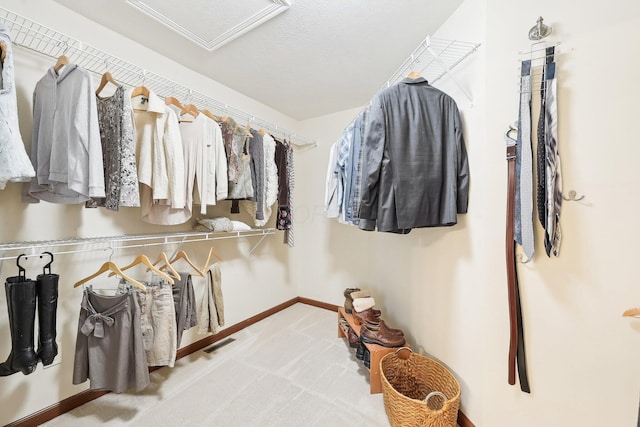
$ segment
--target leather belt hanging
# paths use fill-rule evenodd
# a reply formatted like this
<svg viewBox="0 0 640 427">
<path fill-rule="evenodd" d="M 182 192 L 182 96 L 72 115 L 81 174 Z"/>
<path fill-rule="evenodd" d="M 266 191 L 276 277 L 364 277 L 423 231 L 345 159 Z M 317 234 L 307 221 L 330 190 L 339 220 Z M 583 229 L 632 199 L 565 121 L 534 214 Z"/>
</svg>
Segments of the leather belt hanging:
<svg viewBox="0 0 640 427">
<path fill-rule="evenodd" d="M 507 143 L 506 155 L 508 167 L 508 179 L 506 225 L 506 260 L 508 284 L 508 294 L 510 329 L 510 337 L 508 357 L 508 384 L 515 385 L 516 365 L 517 367 L 521 390 L 528 393 L 530 392 L 527 375 L 521 310 L 516 267 L 514 229 L 515 198 L 516 184 L 516 140 L 509 137 L 509 132 L 516 130 L 510 127 L 505 134 L 505 139 Z"/>
</svg>

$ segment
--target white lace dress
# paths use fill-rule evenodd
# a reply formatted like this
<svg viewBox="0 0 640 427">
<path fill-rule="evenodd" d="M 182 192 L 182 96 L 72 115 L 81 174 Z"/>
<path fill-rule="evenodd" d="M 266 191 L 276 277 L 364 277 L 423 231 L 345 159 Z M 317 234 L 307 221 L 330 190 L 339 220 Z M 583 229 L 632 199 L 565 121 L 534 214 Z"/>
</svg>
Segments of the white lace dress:
<svg viewBox="0 0 640 427">
<path fill-rule="evenodd" d="M 5 52 L 4 61 L 0 61 L 0 190 L 4 189 L 8 182 L 29 182 L 35 175 L 35 171 L 26 152 L 19 128 L 12 51 L 9 31 L 4 24 L 0 22 L 0 42 Z"/>
</svg>

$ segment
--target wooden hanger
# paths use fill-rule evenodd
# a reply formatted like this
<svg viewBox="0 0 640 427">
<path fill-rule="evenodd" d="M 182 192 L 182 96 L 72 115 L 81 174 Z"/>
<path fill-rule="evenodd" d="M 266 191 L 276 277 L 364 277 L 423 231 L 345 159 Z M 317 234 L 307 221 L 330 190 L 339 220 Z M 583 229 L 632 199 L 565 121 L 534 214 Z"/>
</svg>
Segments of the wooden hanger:
<svg viewBox="0 0 640 427">
<path fill-rule="evenodd" d="M 160 264 L 160 265 L 159 269 L 166 268 L 167 268 L 170 274 L 175 278 L 179 280 L 181 279 L 181 278 L 180 274 L 176 271 L 170 263 L 168 258 L 165 252 L 161 252 L 158 257 L 153 263 L 152 265 L 155 266 L 161 262 L 164 264 Z M 148 271 L 152 269 L 148 268 L 147 271 Z"/>
<path fill-rule="evenodd" d="M 113 272 L 121 277 L 131 284 L 139 288 L 144 291 L 146 291 L 146 287 L 141 283 L 125 274 L 117 265 L 110 261 L 106 261 L 97 272 L 77 282 L 73 286 L 74 288 L 80 286 L 98 276 L 108 271 Z"/>
<path fill-rule="evenodd" d="M 185 108 L 179 101 L 177 98 L 173 97 L 169 97 L 165 98 L 165 105 L 173 105 L 177 107 L 182 110 Z"/>
<path fill-rule="evenodd" d="M 411 71 L 407 76 L 407 78 L 414 79 L 420 78 L 422 77 L 419 73 L 415 71 Z"/>
<path fill-rule="evenodd" d="M 640 317 L 640 308 L 630 308 L 632 309 L 628 309 L 623 312 L 623 317 Z"/>
<path fill-rule="evenodd" d="M 147 271 L 151 270 L 152 271 L 163 278 L 171 284 L 174 284 L 174 280 L 168 275 L 159 269 L 154 266 L 146 255 L 143 254 L 136 257 L 133 262 L 124 267 L 120 268 L 121 271 L 127 270 L 137 265 L 142 264 L 148 267 Z M 114 275 L 113 271 L 109 276 L 110 277 Z"/>
<path fill-rule="evenodd" d="M 102 76 L 100 83 L 97 89 L 96 90 L 96 96 L 100 95 L 99 94 L 105 86 L 109 83 L 113 84 L 114 86 L 119 87 L 120 85 L 113 77 L 111 73 L 109 72 L 105 72 Z"/>
<path fill-rule="evenodd" d="M 248 138 L 253 138 L 253 136 L 250 131 L 250 127 L 248 124 L 247 127 L 243 127 L 239 125 L 236 125 L 234 131 L 244 131 L 245 137 Z"/>
<path fill-rule="evenodd" d="M 258 129 L 260 130 L 258 131 L 261 136 L 263 136 L 267 133 L 266 132 L 265 130 L 261 128 L 262 129 Z"/>
<path fill-rule="evenodd" d="M 55 72 L 58 73 L 62 67 L 69 64 L 70 60 L 67 55 L 63 54 L 58 59 L 54 67 Z"/>
<path fill-rule="evenodd" d="M 131 96 L 132 98 L 138 96 L 142 95 L 148 98 L 150 96 L 150 92 L 148 88 L 145 86 L 138 86 L 133 89 Z"/>
<path fill-rule="evenodd" d="M 219 255 L 216 250 L 215 247 L 211 246 L 207 259 L 201 271 L 206 271 L 209 267 L 212 256 L 216 258 L 220 261 L 224 261 L 223 260 Z"/>
<path fill-rule="evenodd" d="M 186 104 L 188 105 L 184 106 L 180 114 L 180 115 L 189 114 L 193 116 L 193 117 L 197 117 L 200 112 L 195 105 L 191 104 Z"/>
<path fill-rule="evenodd" d="M 5 57 L 6 59 L 7 48 L 5 43 L 4 42 L 0 42 L 0 62 L 4 63 Z"/>
<path fill-rule="evenodd" d="M 215 115 L 210 111 L 206 109 L 200 111 L 202 113 L 206 116 L 214 120 L 215 121 L 220 121 L 220 117 L 219 117 Z"/>
<path fill-rule="evenodd" d="M 170 264 L 176 263 L 175 262 L 180 259 L 183 259 L 196 271 L 198 275 L 204 277 L 204 275 L 203 271 L 198 268 L 189 258 L 185 251 L 181 250 L 176 254 L 172 260 L 170 260 Z"/>
</svg>

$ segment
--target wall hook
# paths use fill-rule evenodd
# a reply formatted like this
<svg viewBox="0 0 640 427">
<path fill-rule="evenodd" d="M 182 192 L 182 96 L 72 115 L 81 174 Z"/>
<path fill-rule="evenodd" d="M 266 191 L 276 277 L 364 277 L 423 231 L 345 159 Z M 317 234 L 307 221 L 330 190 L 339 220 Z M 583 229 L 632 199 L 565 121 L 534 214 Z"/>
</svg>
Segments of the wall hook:
<svg viewBox="0 0 640 427">
<path fill-rule="evenodd" d="M 570 190 L 566 196 L 563 194 L 562 198 L 567 201 L 579 201 L 583 199 L 584 199 L 585 195 L 580 195 L 582 196 L 577 197 L 577 194 L 575 190 Z"/>
<path fill-rule="evenodd" d="M 543 24 L 543 18 L 539 17 L 535 26 L 530 29 L 528 35 L 529 39 L 534 41 L 538 41 L 550 35 L 552 31 L 552 27 L 546 26 L 548 25 Z"/>
</svg>

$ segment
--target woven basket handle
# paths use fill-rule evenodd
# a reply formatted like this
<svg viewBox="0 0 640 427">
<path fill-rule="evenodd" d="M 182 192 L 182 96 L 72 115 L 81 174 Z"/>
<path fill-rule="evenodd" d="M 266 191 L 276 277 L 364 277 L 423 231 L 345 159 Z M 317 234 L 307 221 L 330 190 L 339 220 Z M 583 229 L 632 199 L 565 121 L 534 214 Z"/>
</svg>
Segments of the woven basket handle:
<svg viewBox="0 0 640 427">
<path fill-rule="evenodd" d="M 424 402 L 428 404 L 428 400 L 432 397 L 437 396 L 439 396 L 443 398 L 445 403 L 446 403 L 447 399 L 446 395 L 443 393 L 439 391 L 433 391 L 427 395 L 424 400 Z M 441 409 L 443 408 L 439 408 L 437 409 Z M 443 406 L 444 408 L 444 403 Z"/>
<path fill-rule="evenodd" d="M 407 347 L 399 347 L 395 352 L 395 354 L 399 357 L 404 360 L 407 360 L 409 357 L 413 352 L 411 348 Z M 402 356 L 398 354 L 401 350 L 408 350 L 409 352 L 409 353 L 403 356 Z"/>
</svg>

